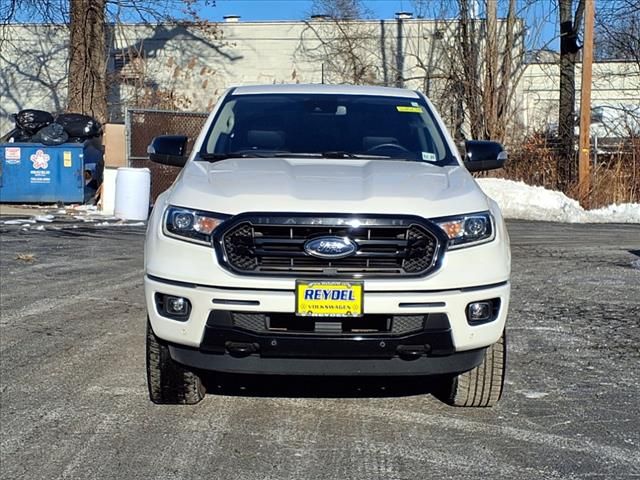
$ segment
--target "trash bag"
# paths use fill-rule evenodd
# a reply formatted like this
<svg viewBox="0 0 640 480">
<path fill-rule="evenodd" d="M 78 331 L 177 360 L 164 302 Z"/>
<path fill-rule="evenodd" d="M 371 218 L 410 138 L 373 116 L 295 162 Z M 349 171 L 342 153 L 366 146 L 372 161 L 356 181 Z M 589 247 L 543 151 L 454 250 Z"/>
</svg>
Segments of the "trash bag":
<svg viewBox="0 0 640 480">
<path fill-rule="evenodd" d="M 69 137 L 67 133 L 62 125 L 55 123 L 53 123 L 39 130 L 32 138 L 32 142 L 37 142 L 41 143 L 45 145 L 59 145 L 67 142 Z"/>
<path fill-rule="evenodd" d="M 79 137 L 69 136 L 67 142 L 68 143 L 84 143 L 86 140 L 87 142 L 87 137 Z"/>
<path fill-rule="evenodd" d="M 10 143 L 29 142 L 31 139 L 31 135 L 23 130 L 19 128 L 15 128 L 0 138 L 0 143 Z"/>
<path fill-rule="evenodd" d="M 100 136 L 102 133 L 102 125 L 95 119 L 86 115 L 74 113 L 59 114 L 55 120 L 55 123 L 62 125 L 69 136 L 84 139 Z"/>
<path fill-rule="evenodd" d="M 53 116 L 49 113 L 45 111 L 30 109 L 25 109 L 13 115 L 16 127 L 30 134 L 34 134 L 42 128 L 52 123 L 54 120 Z"/>
</svg>

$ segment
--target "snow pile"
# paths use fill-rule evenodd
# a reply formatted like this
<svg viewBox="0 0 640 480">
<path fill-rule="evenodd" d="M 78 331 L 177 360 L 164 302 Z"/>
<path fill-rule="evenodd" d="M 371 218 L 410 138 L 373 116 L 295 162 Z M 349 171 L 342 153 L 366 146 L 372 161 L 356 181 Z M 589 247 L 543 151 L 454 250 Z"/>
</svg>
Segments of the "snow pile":
<svg viewBox="0 0 640 480">
<path fill-rule="evenodd" d="M 6 220 L 0 219 L 0 226 L 16 226 L 22 231 L 34 231 L 57 230 L 68 228 L 78 228 L 78 223 L 87 223 L 100 227 L 112 226 L 123 227 L 133 227 L 144 226 L 146 222 L 134 222 L 120 219 L 112 215 L 108 215 L 91 205 L 73 205 L 62 208 L 56 207 L 56 210 L 49 207 L 33 207 L 35 214 L 27 218 L 10 218 Z M 23 206 L 23 210 L 27 210 L 28 206 Z"/>
<path fill-rule="evenodd" d="M 120 220 L 116 222 L 106 222 L 97 223 L 96 226 L 103 227 L 101 226 L 122 227 L 142 226 L 146 226 L 145 222 L 137 222 L 129 223 L 128 224 L 126 220 Z"/>
<path fill-rule="evenodd" d="M 98 215 L 102 214 L 101 210 L 99 210 L 97 206 L 93 205 L 85 204 L 82 204 L 78 205 L 72 205 L 68 207 L 68 210 L 71 210 L 79 212 L 87 212 L 93 214 L 98 214 Z"/>
<path fill-rule="evenodd" d="M 35 224 L 37 220 L 31 219 L 11 219 L 1 222 L 0 223 L 7 225 L 22 225 Z"/>
<path fill-rule="evenodd" d="M 523 182 L 493 178 L 478 178 L 478 183 L 486 194 L 497 202 L 500 207 L 505 218 L 562 222 L 573 223 L 640 223 L 640 203 L 634 203 L 612 205 L 594 210 L 584 210 L 577 201 L 570 198 L 561 192 L 548 190 L 542 187 L 528 185 Z"/>
</svg>

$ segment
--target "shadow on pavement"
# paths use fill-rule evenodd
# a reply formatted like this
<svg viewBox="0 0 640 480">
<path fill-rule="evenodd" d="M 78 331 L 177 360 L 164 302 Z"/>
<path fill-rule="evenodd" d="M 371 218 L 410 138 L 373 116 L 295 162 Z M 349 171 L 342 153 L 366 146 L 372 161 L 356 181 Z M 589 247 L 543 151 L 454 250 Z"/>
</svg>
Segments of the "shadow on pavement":
<svg viewBox="0 0 640 480">
<path fill-rule="evenodd" d="M 276 397 L 289 398 L 329 398 L 398 397 L 429 394 L 437 395 L 439 391 L 438 386 L 438 377 L 355 377 L 313 376 L 288 376 L 233 374 L 218 373 L 214 375 L 208 375 L 205 379 L 208 393 L 231 396 Z"/>
</svg>

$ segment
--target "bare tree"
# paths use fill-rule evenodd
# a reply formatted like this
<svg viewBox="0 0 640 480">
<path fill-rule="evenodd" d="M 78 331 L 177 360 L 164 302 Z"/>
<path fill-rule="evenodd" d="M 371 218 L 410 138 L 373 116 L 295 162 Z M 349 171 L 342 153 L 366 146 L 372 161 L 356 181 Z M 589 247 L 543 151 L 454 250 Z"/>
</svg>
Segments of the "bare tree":
<svg viewBox="0 0 640 480">
<path fill-rule="evenodd" d="M 430 31 L 416 35 L 416 38 L 427 38 L 426 48 L 419 49 L 419 45 L 408 45 L 406 54 L 415 61 L 414 72 L 406 80 L 414 80 L 423 76 L 425 91 L 433 96 L 440 109 L 449 120 L 457 140 L 469 138 L 505 140 L 508 128 L 514 121 L 514 96 L 518 82 L 524 70 L 524 44 L 525 26 L 520 17 L 523 12 L 518 10 L 516 0 L 501 2 L 497 0 L 463 0 L 435 2 L 416 0 L 413 5 L 419 17 L 431 18 Z"/>
<path fill-rule="evenodd" d="M 610 0 L 599 5 L 596 20 L 596 55 L 597 59 L 633 61 L 640 67 L 640 0 Z"/>
<path fill-rule="evenodd" d="M 362 0 L 314 0 L 311 8 L 312 12 L 312 15 L 320 15 L 329 17 L 335 20 L 359 20 L 370 16 L 371 12 L 366 6 Z"/>
<path fill-rule="evenodd" d="M 302 32 L 297 54 L 301 55 L 307 60 L 319 64 L 324 83 L 338 83 L 365 84 L 380 83 L 379 74 L 380 55 L 374 47 L 377 31 L 375 23 L 363 21 L 372 14 L 361 0 L 315 0 L 312 6 L 311 14 L 312 20 L 305 22 L 305 27 Z"/>
<path fill-rule="evenodd" d="M 362 3 L 356 0 L 316 0 L 313 13 L 326 15 L 324 21 L 308 21 L 304 30 L 299 50 L 307 59 L 323 65 L 325 81 L 333 83 L 415 85 L 430 95 L 453 127 L 458 139 L 465 137 L 505 140 L 507 127 L 512 121 L 515 89 L 523 70 L 524 51 L 523 46 L 524 24 L 519 18 L 515 0 L 462 0 L 437 2 L 418 0 L 414 5 L 419 17 L 427 16 L 430 21 L 406 21 L 399 19 L 392 22 L 356 21 L 366 16 Z"/>
<path fill-rule="evenodd" d="M 105 20 L 105 0 L 70 0 L 70 7 L 69 77 L 68 88 L 68 100 L 67 109 L 74 112 L 80 112 L 91 115 L 104 124 L 108 118 L 106 73 Z"/>
<path fill-rule="evenodd" d="M 575 104 L 576 97 L 575 74 L 575 66 L 579 58 L 578 34 L 582 23 L 584 10 L 584 0 L 559 0 L 560 52 L 560 79 L 559 102 L 558 132 L 561 154 L 558 158 L 558 175 L 559 187 L 566 191 L 570 185 L 576 180 L 576 160 L 574 148 Z"/>
<path fill-rule="evenodd" d="M 456 0 L 455 3 L 444 1 L 440 3 L 440 12 L 426 13 L 432 18 L 452 18 L 458 20 L 454 31 L 441 21 L 442 36 L 441 47 L 450 53 L 446 56 L 453 60 L 424 65 L 425 72 L 436 72 L 447 79 L 448 88 L 444 89 L 451 102 L 460 102 L 449 110 L 454 113 L 453 122 L 457 138 L 462 139 L 465 128 L 473 138 L 489 138 L 503 141 L 513 136 L 507 130 L 517 124 L 517 104 L 514 100 L 516 89 L 526 67 L 524 56 L 525 51 L 541 48 L 535 33 L 549 17 L 542 18 L 531 12 L 540 8 L 539 2 L 527 0 Z M 565 191 L 571 183 L 576 172 L 574 144 L 575 92 L 575 66 L 579 58 L 578 35 L 584 8 L 584 0 L 557 0 L 561 37 L 560 64 L 560 98 L 558 112 L 558 129 L 561 151 L 557 161 L 559 185 Z M 435 3 L 423 0 L 416 0 L 416 5 L 428 11 Z M 530 25 L 525 25 L 524 19 L 529 19 Z M 619 0 L 632 2 L 640 0 Z"/>
<path fill-rule="evenodd" d="M 637 78 L 640 71 L 640 0 L 611 0 L 599 5 L 596 17 L 595 55 L 598 60 L 609 60 L 617 62 L 617 76 L 611 75 L 607 80 L 613 84 L 617 77 L 624 76 L 627 82 L 631 83 L 633 78 Z M 596 111 L 596 135 L 619 139 L 620 143 L 629 145 L 635 143 L 639 146 L 640 130 L 640 102 L 636 99 L 627 102 L 623 101 L 599 107 Z M 636 80 L 634 87 L 640 90 L 640 80 Z"/>
</svg>

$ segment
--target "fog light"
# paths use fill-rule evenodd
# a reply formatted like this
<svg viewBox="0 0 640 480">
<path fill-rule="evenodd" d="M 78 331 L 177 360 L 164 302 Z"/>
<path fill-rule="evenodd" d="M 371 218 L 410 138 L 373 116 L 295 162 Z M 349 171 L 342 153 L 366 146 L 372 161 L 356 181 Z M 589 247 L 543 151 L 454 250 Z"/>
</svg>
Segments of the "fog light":
<svg viewBox="0 0 640 480">
<path fill-rule="evenodd" d="M 175 297 L 167 296 L 166 308 L 168 313 L 178 315 L 183 315 L 187 313 L 188 301 L 181 297 Z"/>
<path fill-rule="evenodd" d="M 470 322 L 478 322 L 490 320 L 492 316 L 492 304 L 488 300 L 483 302 L 478 302 L 470 303 L 467 308 L 467 317 Z"/>
<path fill-rule="evenodd" d="M 188 299 L 181 297 L 157 293 L 156 294 L 156 303 L 159 314 L 165 317 L 177 320 L 185 321 L 188 319 L 191 309 L 191 304 Z"/>
</svg>

